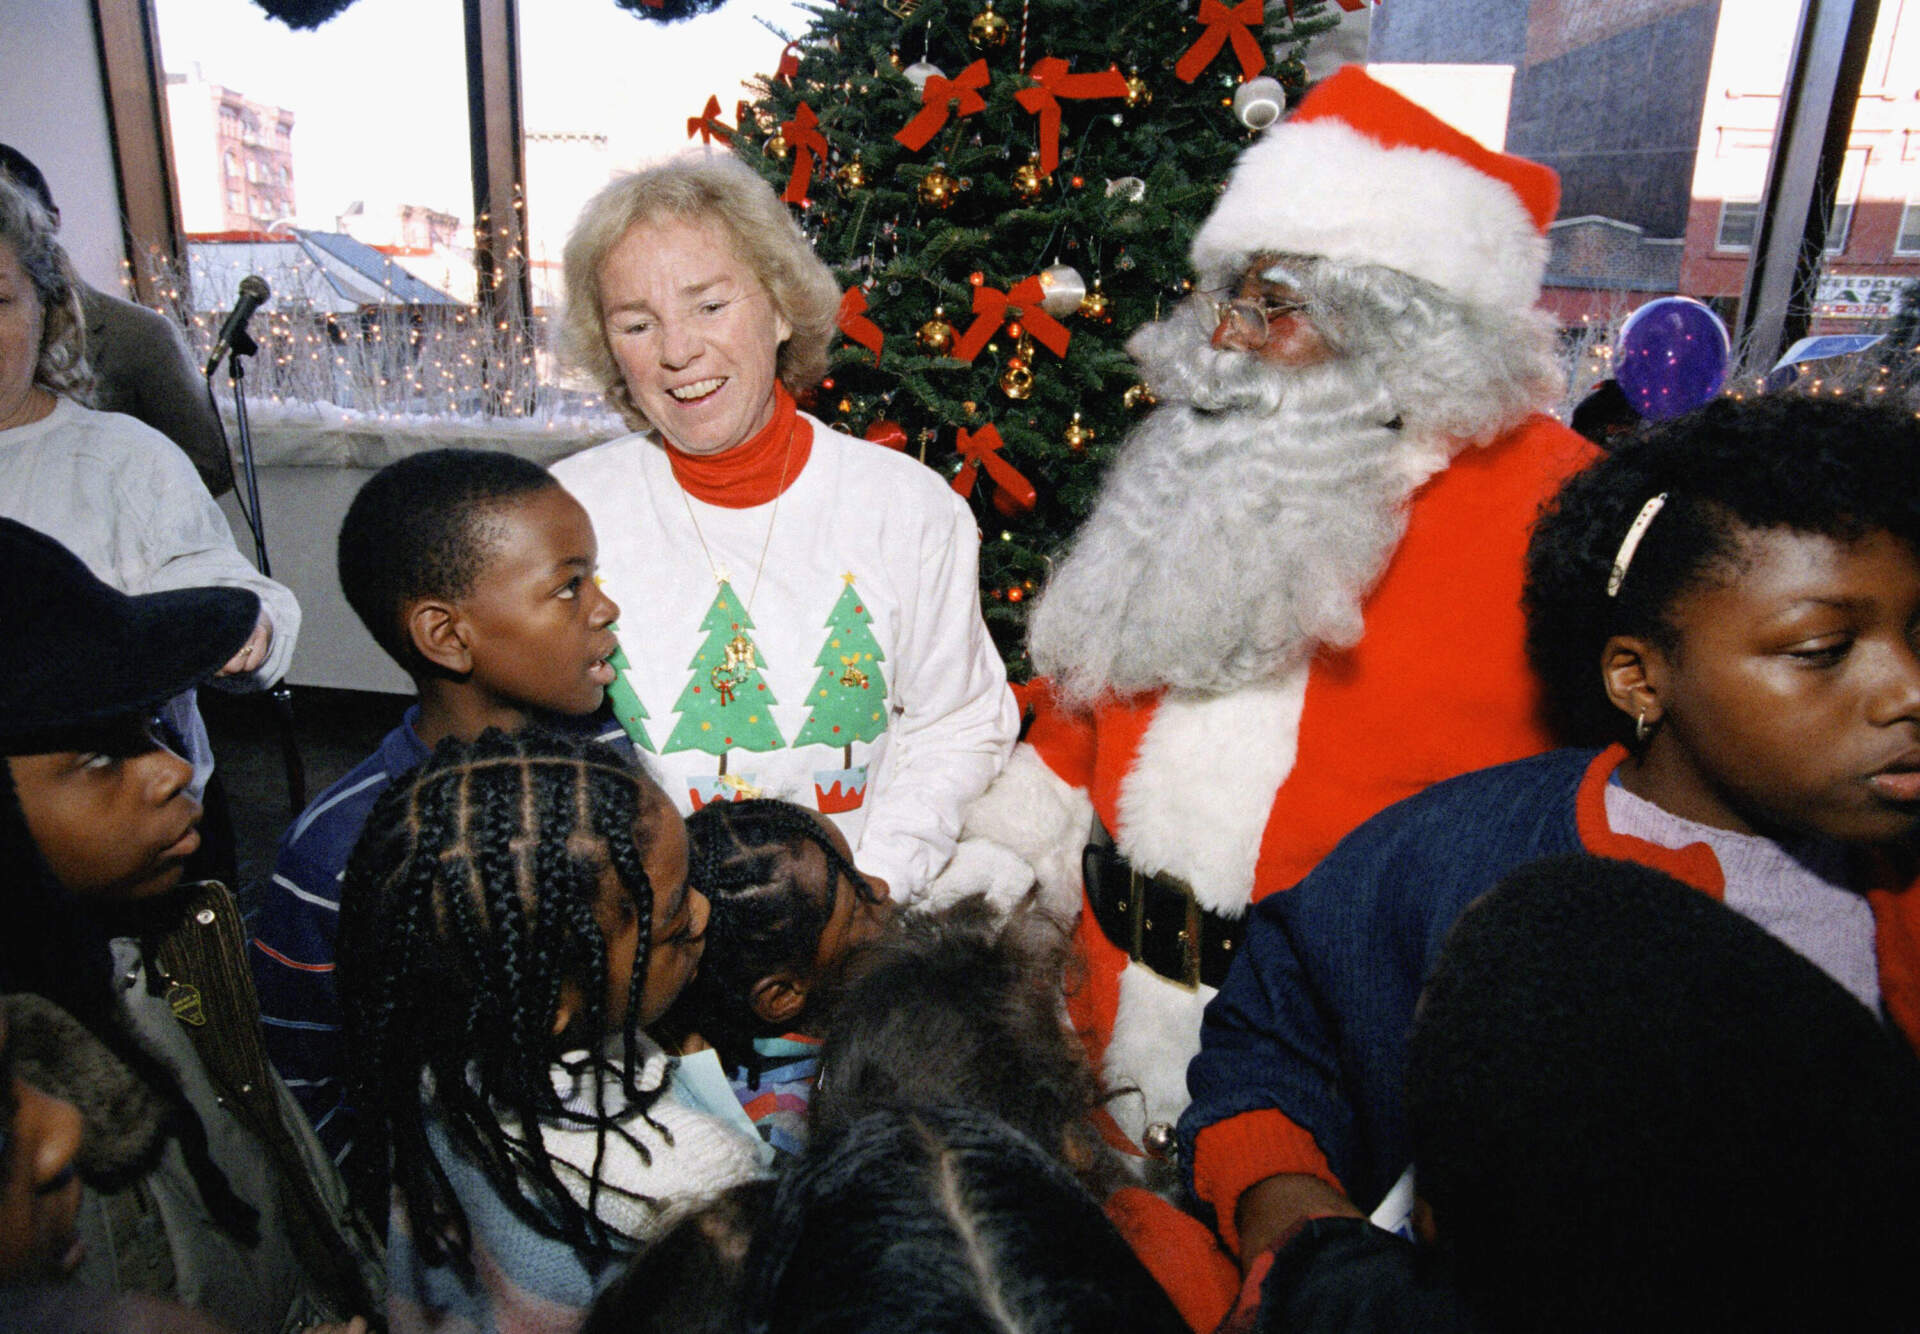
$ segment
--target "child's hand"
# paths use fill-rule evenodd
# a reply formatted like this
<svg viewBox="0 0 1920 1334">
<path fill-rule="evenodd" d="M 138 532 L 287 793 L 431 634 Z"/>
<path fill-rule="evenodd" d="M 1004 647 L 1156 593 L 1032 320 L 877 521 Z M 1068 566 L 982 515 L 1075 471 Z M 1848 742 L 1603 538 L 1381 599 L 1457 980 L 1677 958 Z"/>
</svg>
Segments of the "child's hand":
<svg viewBox="0 0 1920 1334">
<path fill-rule="evenodd" d="M 262 610 L 251 633 L 241 648 L 215 675 L 222 677 L 252 675 L 266 662 L 272 639 L 272 624 Z"/>
<path fill-rule="evenodd" d="M 697 1033 L 688 1033 L 678 1045 L 677 1055 L 689 1055 L 699 1051 L 710 1049 L 711 1044 Z"/>
</svg>

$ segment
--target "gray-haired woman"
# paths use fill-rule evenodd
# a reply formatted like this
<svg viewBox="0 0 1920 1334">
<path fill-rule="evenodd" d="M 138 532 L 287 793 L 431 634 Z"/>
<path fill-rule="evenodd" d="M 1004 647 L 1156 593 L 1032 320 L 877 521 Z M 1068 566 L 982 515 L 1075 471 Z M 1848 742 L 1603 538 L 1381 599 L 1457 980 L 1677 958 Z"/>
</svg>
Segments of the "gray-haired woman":
<svg viewBox="0 0 1920 1334">
<path fill-rule="evenodd" d="M 53 219 L 34 197 L 0 172 L 0 513 L 57 538 L 105 582 L 131 595 L 198 586 L 233 586 L 253 591 L 261 601 L 261 616 L 246 643 L 220 670 L 215 684 L 238 691 L 263 688 L 285 674 L 293 652 L 301 612 L 290 590 L 259 573 L 235 547 L 228 523 L 185 454 L 161 433 L 127 415 L 94 411 L 77 279 L 56 237 Z M 199 794 L 213 768 L 212 753 L 191 692 L 172 702 L 165 715 L 195 768 L 193 791 Z"/>
<path fill-rule="evenodd" d="M 793 404 L 824 375 L 840 297 L 837 285 L 770 188 L 742 163 L 729 157 L 687 157 L 617 180 L 587 204 L 565 250 L 565 345 L 636 432 L 571 458 L 553 469 L 594 518 L 608 590 L 622 604 L 626 694 L 615 700 L 637 744 L 658 753 L 666 787 L 682 810 L 748 795 L 779 796 L 821 810 L 841 826 L 861 870 L 904 900 L 916 896 L 952 856 L 963 810 L 1003 766 L 1016 736 L 1017 712 L 980 614 L 977 587 L 978 528 L 970 511 L 936 475 L 912 460 L 831 429 Z"/>
</svg>

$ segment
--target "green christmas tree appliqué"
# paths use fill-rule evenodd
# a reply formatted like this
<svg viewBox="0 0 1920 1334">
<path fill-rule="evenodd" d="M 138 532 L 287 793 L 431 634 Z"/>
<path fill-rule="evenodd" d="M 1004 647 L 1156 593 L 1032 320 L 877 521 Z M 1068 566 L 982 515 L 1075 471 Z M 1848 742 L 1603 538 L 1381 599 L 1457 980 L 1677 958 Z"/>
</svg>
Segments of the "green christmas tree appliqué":
<svg viewBox="0 0 1920 1334">
<path fill-rule="evenodd" d="M 649 716 L 631 682 L 631 665 L 622 648 L 617 647 L 608 660 L 616 674 L 613 682 L 607 689 L 607 696 L 616 718 L 631 741 L 638 747 L 650 753 L 657 753 L 643 723 Z"/>
<path fill-rule="evenodd" d="M 770 707 L 777 702 L 762 676 L 757 647 L 748 633 L 755 627 L 729 584 L 724 580 L 700 627 L 705 637 L 689 665 L 690 679 L 674 706 L 680 718 L 661 751 L 700 750 L 719 757 L 719 774 L 725 776 L 729 749 L 763 752 L 781 748 L 785 743 L 771 716 Z"/>
<path fill-rule="evenodd" d="M 843 768 L 852 767 L 852 746 L 855 741 L 870 742 L 887 730 L 887 684 L 879 666 L 885 655 L 871 628 L 871 617 L 854 584 L 854 574 L 842 575 L 845 586 L 826 622 L 829 633 L 813 663 L 821 669 L 809 692 L 811 710 L 794 744 L 800 746 L 817 744 L 844 746 Z"/>
</svg>

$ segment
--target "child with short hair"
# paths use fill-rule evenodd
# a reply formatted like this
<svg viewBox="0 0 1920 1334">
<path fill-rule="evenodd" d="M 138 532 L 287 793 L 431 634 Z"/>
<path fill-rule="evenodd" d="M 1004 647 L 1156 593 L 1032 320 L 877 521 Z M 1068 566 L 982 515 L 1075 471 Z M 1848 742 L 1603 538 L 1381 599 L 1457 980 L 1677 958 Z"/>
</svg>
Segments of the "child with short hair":
<svg viewBox="0 0 1920 1334">
<path fill-rule="evenodd" d="M 0 808 L 0 874 L 6 877 L 7 926 L 0 934 L 0 992 L 39 996 L 77 1020 L 105 1054 L 82 1070 L 85 1042 L 55 1037 L 50 1049 L 75 1077 L 68 1097 L 85 1101 L 117 1143 L 82 1144 L 77 1232 L 83 1248 L 68 1272 L 79 1285 L 176 1297 L 241 1330 L 296 1330 L 373 1313 L 384 1286 L 377 1243 L 353 1217 L 342 1182 L 266 1058 L 245 967 L 243 926 L 234 899 L 219 883 L 182 884 L 183 870 L 199 843 L 200 804 L 191 794 L 192 765 L 160 740 L 154 710 L 212 676 L 250 636 L 260 603 L 250 590 L 193 587 L 131 597 L 107 585 L 55 540 L 8 519 L 0 523 Z"/>
<path fill-rule="evenodd" d="M 1538 523 L 1528 554 L 1529 650 L 1556 710 L 1590 748 L 1566 749 L 1459 777 L 1393 806 L 1353 832 L 1301 883 L 1258 904 L 1241 957 L 1206 1012 L 1202 1050 L 1188 1071 L 1193 1101 L 1178 1130 L 1194 1186 L 1245 1265 L 1305 1216 L 1375 1208 L 1410 1162 L 1402 1089 L 1407 1036 L 1423 975 L 1459 912 L 1510 870 L 1542 856 L 1583 851 L 1652 865 L 1727 903 L 1815 962 L 1915 1045 L 1920 1043 L 1920 893 L 1911 888 L 1920 802 L 1920 429 L 1910 414 L 1831 401 L 1780 398 L 1717 403 L 1628 440 L 1569 481 Z"/>
<path fill-rule="evenodd" d="M 1912 1264 L 1913 1202 L 1920 1194 L 1920 1145 L 1913 1133 L 1920 1069 L 1899 1039 L 1817 966 L 1751 921 L 1649 867 L 1573 855 L 1539 861 L 1506 877 L 1459 918 L 1439 952 L 1408 1041 L 1407 1114 L 1427 1239 L 1468 1306 L 1494 1331 L 1887 1330 L 1920 1326 L 1920 1270 Z"/>
<path fill-rule="evenodd" d="M 374 638 L 414 679 L 419 698 L 371 756 L 319 795 L 285 833 L 253 922 L 252 964 L 270 1054 L 336 1162 L 344 1163 L 353 1145 L 353 1112 L 346 1099 L 334 971 L 340 880 L 372 803 L 398 778 L 417 767 L 443 737 L 473 740 L 488 726 L 512 730 L 534 719 L 585 717 L 599 710 L 612 677 L 617 608 L 595 583 L 597 544 L 586 513 L 542 466 L 506 453 L 443 448 L 412 455 L 383 468 L 360 489 L 346 514 L 338 540 L 339 575 L 345 595 Z M 616 726 L 601 736 L 633 755 Z"/>
<path fill-rule="evenodd" d="M 776 1197 L 749 1250 L 740 1330 L 755 1334 L 808 1331 L 1023 1331 L 1027 1334 L 1178 1334 L 1187 1326 L 1079 1181 L 1047 1151 L 990 1114 L 961 1107 L 915 1107 L 869 1113 L 830 1144 L 817 1147 L 780 1180 Z"/>
<path fill-rule="evenodd" d="M 1102 1207 L 1194 1331 L 1210 1334 L 1229 1309 L 1239 1284 L 1235 1268 L 1205 1225 L 1144 1186 L 1108 1142 L 1126 1143 L 1105 1107 L 1128 1092 L 1103 1090 L 1083 1043 L 1070 1029 L 1060 1000 L 1073 975 L 1067 933 L 1052 917 L 1030 907 L 1005 916 L 981 896 L 970 896 L 940 911 L 903 914 L 895 930 L 851 961 L 822 1053 L 823 1082 L 812 1104 L 810 1124 L 816 1147 L 827 1147 L 874 1110 L 960 1106 L 991 1114 L 1029 1137 L 1074 1173 Z"/>
<path fill-rule="evenodd" d="M 712 904 L 704 963 L 669 1022 L 712 1045 L 747 1115 L 773 1147 L 791 1155 L 805 1147 L 807 1106 L 815 1078 L 823 1019 L 817 995 L 849 951 L 881 934 L 892 915 L 887 892 L 855 868 L 846 838 L 832 821 L 792 802 L 770 799 L 710 803 L 687 819 L 691 880 Z"/>
<path fill-rule="evenodd" d="M 391 1180 L 390 1261 L 393 1329 L 575 1328 L 619 1260 L 712 1196 L 759 1173 L 758 1145 L 746 1133 L 684 1102 L 669 1055 L 648 1035 L 698 967 L 709 914 L 704 896 L 688 884 L 685 827 L 661 790 L 605 746 L 530 729 L 510 734 L 489 728 L 477 741 L 444 740 L 426 765 L 381 794 L 350 864 L 343 897 L 339 958 L 352 1094 L 363 1127 L 356 1177 L 374 1200 Z"/>
</svg>

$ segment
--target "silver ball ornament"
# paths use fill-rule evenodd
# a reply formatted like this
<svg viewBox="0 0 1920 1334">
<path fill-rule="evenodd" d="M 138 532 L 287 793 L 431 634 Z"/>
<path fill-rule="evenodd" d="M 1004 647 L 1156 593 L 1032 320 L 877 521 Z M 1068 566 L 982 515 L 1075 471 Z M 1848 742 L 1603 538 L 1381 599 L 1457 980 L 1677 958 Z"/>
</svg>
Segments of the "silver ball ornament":
<svg viewBox="0 0 1920 1334">
<path fill-rule="evenodd" d="M 1234 114 L 1247 128 L 1258 131 L 1266 128 L 1279 119 L 1286 109 L 1286 95 L 1283 87 L 1277 79 L 1263 75 L 1240 84 L 1233 94 L 1232 103 Z"/>
<path fill-rule="evenodd" d="M 1057 318 L 1064 317 L 1077 311 L 1087 290 L 1083 276 L 1073 267 L 1063 264 L 1055 264 L 1042 271 L 1039 278 L 1043 293 L 1042 308 L 1049 314 Z"/>
<path fill-rule="evenodd" d="M 903 72 L 904 77 L 918 90 L 923 90 L 930 77 L 944 77 L 943 71 L 924 58 L 907 67 Z"/>
</svg>

